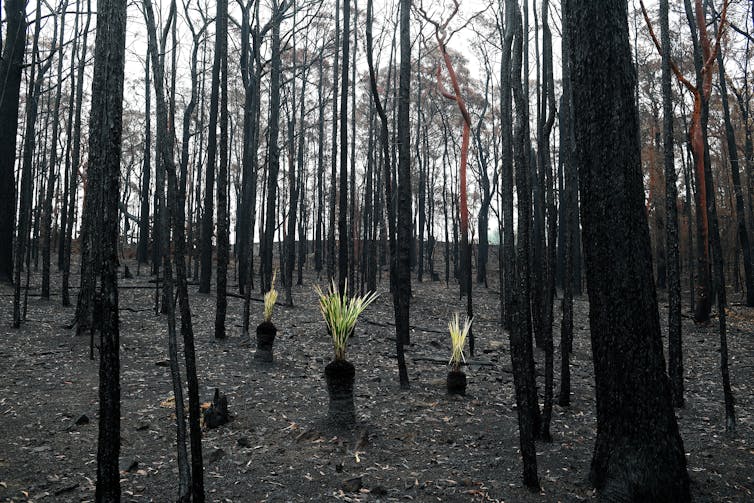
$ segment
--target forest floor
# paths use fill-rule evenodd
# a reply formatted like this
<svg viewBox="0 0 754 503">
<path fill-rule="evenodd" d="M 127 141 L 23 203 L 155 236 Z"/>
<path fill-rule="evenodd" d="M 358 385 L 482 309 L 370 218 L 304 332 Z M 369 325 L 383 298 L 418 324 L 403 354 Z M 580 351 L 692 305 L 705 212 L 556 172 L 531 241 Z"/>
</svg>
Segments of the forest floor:
<svg viewBox="0 0 754 503">
<path fill-rule="evenodd" d="M 411 307 L 412 345 L 406 349 L 411 390 L 398 390 L 392 306 L 385 275 L 379 287 L 381 297 L 363 314 L 346 355 L 356 368 L 355 398 L 358 424 L 350 430 L 336 430 L 326 424 L 327 396 L 323 371 L 333 352 L 318 310 L 309 272 L 303 286 L 293 288 L 295 307 L 276 306 L 273 319 L 278 329 L 272 366 L 261 366 L 253 360 L 254 344 L 241 338 L 242 300 L 229 297 L 227 340 L 214 340 L 215 296 L 196 294 L 196 286 L 190 286 L 202 401 L 210 401 L 215 387 L 227 394 L 233 421 L 219 428 L 205 431 L 203 441 L 207 501 L 274 501 L 494 501 L 527 502 L 582 501 L 596 498 L 587 480 L 595 432 L 595 408 L 586 296 L 576 298 L 571 407 L 553 407 L 552 442 L 536 444 L 542 492 L 532 493 L 522 488 L 518 433 L 507 335 L 500 328 L 497 280 L 487 289 L 474 285 L 476 355 L 466 370 L 469 380 L 467 397 L 447 396 L 445 388 L 449 342 L 445 324 L 454 311 L 465 311 L 456 286 L 446 287 L 445 282 L 413 282 L 414 299 Z M 92 501 L 97 449 L 98 363 L 89 359 L 89 339 L 64 328 L 73 318 L 74 309 L 60 307 L 59 276 L 55 274 L 52 300 L 40 300 L 38 287 L 31 290 L 27 319 L 19 330 L 12 329 L 12 288 L 0 288 L 0 501 Z M 697 326 L 687 317 L 683 318 L 686 406 L 677 413 L 686 452 L 694 501 L 754 501 L 754 310 L 742 307 L 734 293 L 728 332 L 731 376 L 738 422 L 735 436 L 725 435 L 716 317 L 709 326 Z M 154 314 L 154 285 L 142 269 L 141 275 L 121 282 L 121 307 L 122 501 L 175 501 L 177 486 L 174 410 L 170 410 L 171 385 L 167 357 L 167 318 Z M 556 301 L 556 394 L 558 388 L 560 303 Z M 252 326 L 261 321 L 262 303 L 252 302 Z M 537 351 L 539 389 L 542 394 L 544 353 Z M 137 264 L 126 261 L 135 275 Z M 31 285 L 40 284 L 34 273 Z"/>
</svg>

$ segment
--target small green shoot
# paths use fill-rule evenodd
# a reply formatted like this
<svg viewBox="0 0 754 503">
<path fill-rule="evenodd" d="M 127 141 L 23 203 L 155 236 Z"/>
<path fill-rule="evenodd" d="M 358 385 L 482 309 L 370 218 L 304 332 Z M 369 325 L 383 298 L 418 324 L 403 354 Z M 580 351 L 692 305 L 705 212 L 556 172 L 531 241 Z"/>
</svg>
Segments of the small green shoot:
<svg viewBox="0 0 754 503">
<path fill-rule="evenodd" d="M 463 350 L 467 337 L 472 325 L 473 319 L 466 319 L 462 328 L 460 326 L 459 316 L 456 312 L 448 325 L 451 338 L 451 355 L 449 363 L 453 371 L 460 371 L 461 363 L 465 363 L 465 358 Z"/>
<path fill-rule="evenodd" d="M 326 294 L 315 284 L 315 290 L 319 297 L 320 310 L 332 337 L 336 360 L 344 360 L 349 337 L 353 331 L 359 316 L 379 295 L 375 292 L 368 293 L 363 296 L 348 298 L 347 291 L 347 282 L 342 295 L 338 291 L 337 286 L 333 280 Z"/>
<path fill-rule="evenodd" d="M 264 321 L 269 323 L 271 320 L 275 304 L 278 297 L 278 293 L 275 287 L 275 282 L 277 270 L 274 271 L 271 283 L 271 287 L 269 291 L 264 294 Z"/>
</svg>

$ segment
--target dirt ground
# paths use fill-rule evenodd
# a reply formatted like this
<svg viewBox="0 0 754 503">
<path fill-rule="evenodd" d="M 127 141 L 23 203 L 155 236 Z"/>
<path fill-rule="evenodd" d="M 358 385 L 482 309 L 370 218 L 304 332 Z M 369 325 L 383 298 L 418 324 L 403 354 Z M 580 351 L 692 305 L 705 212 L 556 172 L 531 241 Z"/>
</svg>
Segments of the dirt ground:
<svg viewBox="0 0 754 503">
<path fill-rule="evenodd" d="M 497 271 L 490 270 L 490 288 L 474 287 L 476 354 L 466 369 L 469 381 L 467 397 L 449 397 L 445 390 L 449 341 L 445 326 L 453 311 L 465 311 L 456 287 L 439 282 L 414 283 L 414 302 L 411 307 L 412 346 L 406 349 L 411 391 L 398 390 L 392 308 L 385 275 L 379 287 L 382 296 L 364 313 L 348 350 L 348 359 L 356 365 L 356 428 L 338 431 L 326 425 L 327 398 L 323 370 L 333 354 L 312 288 L 313 272 L 305 276 L 305 286 L 293 287 L 295 307 L 277 306 L 273 318 L 278 329 L 273 366 L 261 366 L 253 360 L 254 344 L 241 338 L 242 301 L 229 297 L 227 340 L 214 340 L 214 296 L 196 294 L 196 286 L 190 286 L 198 361 L 201 401 L 210 401 L 215 387 L 227 394 L 233 421 L 203 434 L 206 500 L 222 502 L 291 501 L 585 501 L 596 497 L 586 480 L 595 433 L 595 408 L 586 296 L 576 298 L 574 353 L 572 359 L 572 406 L 553 408 L 552 443 L 538 443 L 537 453 L 542 492 L 533 494 L 523 489 L 508 339 L 499 326 Z M 52 300 L 39 299 L 40 277 L 33 273 L 26 321 L 20 330 L 12 330 L 12 288 L 0 287 L 0 501 L 92 501 L 96 469 L 98 363 L 89 359 L 89 340 L 65 328 L 73 319 L 73 308 L 60 307 L 58 274 L 54 276 Z M 711 326 L 700 327 L 684 316 L 686 407 L 677 412 L 684 442 L 695 502 L 754 501 L 754 311 L 737 304 L 740 295 L 732 294 L 728 331 L 731 375 L 738 422 L 735 436 L 725 435 L 716 318 Z M 177 493 L 174 411 L 160 404 L 172 395 L 167 358 L 167 318 L 154 314 L 154 286 L 144 272 L 120 283 L 121 289 L 122 501 L 173 501 Z M 560 307 L 556 303 L 556 393 L 559 375 L 557 347 Z M 252 325 L 261 321 L 262 303 L 252 303 Z M 540 392 L 544 355 L 537 350 Z M 136 263 L 125 261 L 136 274 Z"/>
</svg>

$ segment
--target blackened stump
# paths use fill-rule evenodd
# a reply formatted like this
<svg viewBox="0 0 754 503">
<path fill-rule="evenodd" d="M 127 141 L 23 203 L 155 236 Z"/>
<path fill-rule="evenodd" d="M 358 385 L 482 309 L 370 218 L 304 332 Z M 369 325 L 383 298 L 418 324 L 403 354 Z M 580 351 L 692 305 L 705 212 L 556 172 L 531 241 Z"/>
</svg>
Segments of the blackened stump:
<svg viewBox="0 0 754 503">
<path fill-rule="evenodd" d="M 254 357 L 257 360 L 264 362 L 273 362 L 273 345 L 277 330 L 274 324 L 268 321 L 265 321 L 258 325 L 256 330 L 257 342 L 257 348 Z"/>
<path fill-rule="evenodd" d="M 328 420 L 335 425 L 349 425 L 355 423 L 355 416 L 354 397 L 353 393 L 354 385 L 355 369 L 352 363 L 344 360 L 334 360 L 325 367 L 325 374 L 329 398 L 329 403 Z"/>
<path fill-rule="evenodd" d="M 448 373 L 447 378 L 447 393 L 450 395 L 460 395 L 465 396 L 466 392 L 466 388 L 467 382 L 466 376 L 464 372 L 459 370 L 453 370 Z"/>
</svg>

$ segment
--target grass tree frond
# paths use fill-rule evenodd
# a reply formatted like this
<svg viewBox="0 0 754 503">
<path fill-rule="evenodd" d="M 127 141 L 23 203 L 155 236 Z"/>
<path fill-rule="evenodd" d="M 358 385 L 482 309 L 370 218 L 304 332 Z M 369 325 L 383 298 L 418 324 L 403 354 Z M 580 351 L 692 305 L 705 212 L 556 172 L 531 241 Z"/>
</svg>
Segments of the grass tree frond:
<svg viewBox="0 0 754 503">
<path fill-rule="evenodd" d="M 273 274 L 270 290 L 264 294 L 264 322 L 270 322 L 272 317 L 273 311 L 276 301 L 278 297 L 278 293 L 275 287 L 275 281 L 277 272 L 277 268 Z"/>
<path fill-rule="evenodd" d="M 333 280 L 326 293 L 322 291 L 320 287 L 315 284 L 315 290 L 319 297 L 319 307 L 332 338 L 336 360 L 344 360 L 349 337 L 352 333 L 360 315 L 379 295 L 375 292 L 368 293 L 362 296 L 349 298 L 347 294 L 347 283 L 342 294 L 338 291 L 338 287 Z"/>
<path fill-rule="evenodd" d="M 473 318 L 465 320 L 463 327 L 460 326 L 459 314 L 455 313 L 448 325 L 451 338 L 451 356 L 449 362 L 449 364 L 455 372 L 456 371 L 460 370 L 461 362 L 465 363 L 465 356 L 463 350 L 470 329 L 473 322 Z"/>
</svg>

